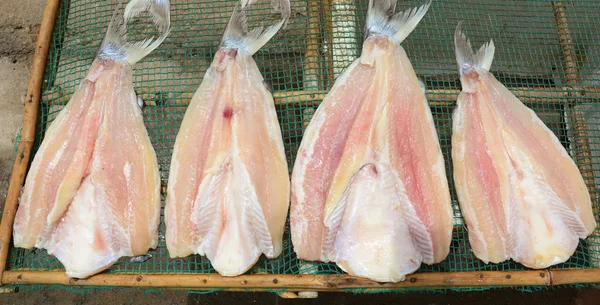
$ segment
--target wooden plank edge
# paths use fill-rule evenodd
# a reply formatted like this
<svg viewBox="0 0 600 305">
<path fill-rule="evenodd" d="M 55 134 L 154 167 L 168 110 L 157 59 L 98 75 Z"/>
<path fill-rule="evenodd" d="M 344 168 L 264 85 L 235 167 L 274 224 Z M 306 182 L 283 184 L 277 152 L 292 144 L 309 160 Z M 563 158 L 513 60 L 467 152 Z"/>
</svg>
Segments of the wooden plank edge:
<svg viewBox="0 0 600 305">
<path fill-rule="evenodd" d="M 335 275 L 310 275 L 304 274 L 292 275 L 288 274 L 282 275 L 265 274 L 245 275 L 234 277 L 223 277 L 217 274 L 99 274 L 86 279 L 69 279 L 64 272 L 56 271 L 6 271 L 2 278 L 2 284 L 55 284 L 69 286 L 107 286 L 206 289 L 270 290 L 285 289 L 289 291 L 341 291 L 349 289 L 375 289 L 435 288 L 503 286 L 552 286 L 570 284 L 587 284 L 600 282 L 600 269 L 577 269 L 571 270 L 482 271 L 434 273 L 420 273 L 408 275 L 405 281 L 394 283 L 379 283 L 363 278 L 356 277 L 345 274 Z"/>
<path fill-rule="evenodd" d="M 55 22 L 58 14 L 60 0 L 48 0 L 44 12 L 33 58 L 32 68 L 29 80 L 24 111 L 24 120 L 22 130 L 21 138 L 12 172 L 11 178 L 0 225 L 0 275 L 1 277 L 6 268 L 12 233 L 12 228 L 18 204 L 18 200 L 26 174 L 33 144 L 35 137 L 35 132 L 44 73 L 46 63 L 50 44 Z"/>
</svg>

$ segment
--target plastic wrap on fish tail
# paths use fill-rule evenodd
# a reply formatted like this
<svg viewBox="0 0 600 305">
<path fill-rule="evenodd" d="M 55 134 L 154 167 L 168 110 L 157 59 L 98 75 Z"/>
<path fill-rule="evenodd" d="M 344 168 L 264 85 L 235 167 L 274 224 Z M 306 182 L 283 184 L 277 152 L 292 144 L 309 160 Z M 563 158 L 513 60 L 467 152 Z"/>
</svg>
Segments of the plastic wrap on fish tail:
<svg viewBox="0 0 600 305">
<path fill-rule="evenodd" d="M 474 54 L 471 44 L 469 40 L 462 30 L 462 20 L 457 26 L 454 37 L 455 45 L 455 52 L 459 74 L 462 76 L 464 73 L 471 69 L 482 69 L 489 71 L 493 61 L 495 48 L 494 44 L 492 40 L 482 45 L 478 51 Z"/>
<path fill-rule="evenodd" d="M 231 18 L 226 28 L 221 42 L 220 47 L 225 47 L 238 49 L 252 55 L 265 45 L 279 30 L 286 22 L 290 15 L 290 4 L 289 0 L 273 0 L 272 4 L 275 9 L 281 11 L 282 17 L 281 21 L 267 28 L 259 27 L 249 31 L 247 25 L 246 8 L 257 0 L 242 0 L 241 10 L 234 8 Z"/>
<path fill-rule="evenodd" d="M 114 13 L 103 41 L 97 55 L 98 57 L 116 59 L 122 60 L 130 64 L 134 64 L 146 56 L 160 45 L 168 35 L 170 31 L 170 4 L 168 0 L 132 0 L 125 9 L 125 13 L 121 15 L 121 10 L 122 2 L 119 3 Z M 159 28 L 159 36 L 144 39 L 139 41 L 131 42 L 127 40 L 127 22 L 144 11 L 149 11 L 153 19 L 153 23 Z"/>
<path fill-rule="evenodd" d="M 368 9 L 367 18 L 365 26 L 365 39 L 373 35 L 386 35 L 393 38 L 400 44 L 416 27 L 428 10 L 433 0 L 429 0 L 421 6 L 410 9 L 403 12 L 395 13 L 396 5 L 396 0 L 370 0 Z"/>
</svg>

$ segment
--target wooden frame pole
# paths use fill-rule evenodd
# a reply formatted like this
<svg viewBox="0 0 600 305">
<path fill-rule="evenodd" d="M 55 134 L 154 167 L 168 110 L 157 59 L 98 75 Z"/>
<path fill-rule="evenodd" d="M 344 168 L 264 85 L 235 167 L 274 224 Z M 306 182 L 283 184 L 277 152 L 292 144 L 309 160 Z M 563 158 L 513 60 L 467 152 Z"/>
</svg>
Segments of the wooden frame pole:
<svg viewBox="0 0 600 305">
<path fill-rule="evenodd" d="M 512 88 L 511 92 L 520 98 L 521 101 L 528 103 L 563 103 L 565 98 L 571 97 L 570 91 L 573 90 L 569 87 L 549 88 Z M 304 105 L 317 106 L 325 97 L 328 92 L 323 90 L 300 90 L 296 91 L 281 91 L 273 93 L 275 105 Z M 452 89 L 432 89 L 425 92 L 430 106 L 441 106 L 454 105 L 460 90 Z M 145 102 L 149 106 L 155 106 L 153 99 L 160 90 L 149 88 L 140 88 L 135 91 Z M 44 98 L 52 101 L 50 105 L 59 104 L 66 105 L 74 91 L 67 94 L 62 93 L 60 94 L 56 93 Z M 176 105 L 186 107 L 195 92 L 181 92 L 178 97 L 183 102 Z M 586 88 L 586 93 L 595 92 L 596 88 Z M 47 102 L 42 99 L 42 103 Z"/>
<path fill-rule="evenodd" d="M 14 165 L 0 226 L 0 275 L 1 277 L 6 268 L 12 232 L 12 228 L 18 204 L 18 200 L 28 167 L 31 153 L 35 137 L 36 127 L 43 77 L 53 30 L 58 13 L 60 0 L 48 0 L 44 12 L 39 35 L 37 40 L 28 87 L 24 112 L 24 121 L 22 129 L 21 140 L 18 148 L 17 155 Z"/>
<path fill-rule="evenodd" d="M 347 289 L 370 289 L 377 290 L 411 288 L 432 288 L 503 286 L 507 287 L 531 285 L 538 286 L 551 286 L 573 284 L 595 283 L 600 281 L 600 272 L 596 269 L 580 269 L 576 270 L 552 270 L 457 272 L 423 273 L 408 275 L 405 281 L 394 283 L 379 283 L 366 279 L 343 274 L 336 275 L 332 274 L 309 275 L 297 274 L 261 274 L 245 275 L 234 277 L 223 277 L 217 274 L 101 274 L 85 279 L 72 279 L 67 277 L 64 272 L 56 271 L 5 271 L 2 280 L 2 284 L 56 284 L 68 286 L 104 286 L 137 287 L 184 288 L 195 289 L 213 289 L 217 288 L 236 291 L 253 290 L 286 289 L 290 291 L 343 291 Z"/>
<path fill-rule="evenodd" d="M 431 288 L 538 285 L 543 286 L 595 283 L 600 282 L 600 269 L 503 271 L 424 273 L 408 275 L 405 281 L 397 283 L 380 283 L 344 274 L 336 275 L 302 274 L 257 274 L 234 277 L 224 277 L 213 274 L 99 274 L 86 279 L 70 279 L 61 271 L 42 271 L 6 270 L 13 223 L 20 193 L 25 178 L 34 140 L 43 76 L 52 34 L 58 11 L 60 0 L 48 0 L 44 14 L 35 52 L 25 108 L 22 138 L 15 162 L 0 228 L 0 284 L 57 284 L 71 286 L 99 286 L 154 287 L 194 289 L 219 289 L 235 291 L 285 289 L 292 291 L 343 291 L 347 289 L 374 289 Z M 574 96 L 570 94 L 577 85 L 577 66 L 572 40 L 568 26 L 565 3 L 560 2 L 552 2 L 558 28 L 561 45 L 568 88 L 517 88 L 512 91 L 526 102 L 552 102 L 561 103 L 564 98 L 576 99 L 580 95 L 589 92 L 598 92 L 598 88 L 583 88 Z M 587 133 L 575 105 L 573 111 L 567 109 L 574 118 L 574 128 L 579 153 L 576 157 L 583 173 L 593 177 Z M 324 98 L 326 91 L 307 91 L 303 92 L 275 92 L 275 99 L 277 104 L 302 103 L 317 104 Z M 440 105 L 453 104 L 459 91 L 455 90 L 429 90 L 427 96 L 433 106 Z M 306 54 L 312 56 L 307 68 L 317 75 L 319 71 L 318 62 L 318 43 L 311 42 Z M 312 25 L 311 30 L 319 30 Z"/>
<path fill-rule="evenodd" d="M 552 2 L 552 6 L 554 11 L 555 19 L 557 25 L 560 43 L 563 55 L 562 58 L 567 85 L 571 86 L 570 91 L 578 90 L 578 83 L 579 85 L 577 62 L 573 41 L 569 27 L 566 6 L 565 2 Z M 587 185 L 595 189 L 594 184 L 594 176 L 591 164 L 591 157 L 590 148 L 587 137 L 587 133 L 584 120 L 581 114 L 574 106 L 573 111 L 566 109 L 572 119 L 571 123 L 573 124 L 577 147 L 576 156 L 582 174 L 587 174 L 586 181 Z M 585 87 L 582 92 L 577 92 L 570 95 L 573 100 L 585 93 Z"/>
<path fill-rule="evenodd" d="M 320 21 L 320 15 L 321 5 L 318 0 L 309 0 L 307 6 L 309 25 L 308 32 L 309 36 L 306 42 L 306 48 L 304 70 L 305 79 L 304 82 L 304 87 L 315 91 L 319 86 L 319 51 Z"/>
<path fill-rule="evenodd" d="M 562 60 L 567 84 L 571 87 L 571 91 L 575 93 L 569 98 L 575 103 L 567 103 L 565 106 L 566 115 L 572 127 L 576 145 L 575 156 L 579 168 L 587 185 L 591 196 L 598 195 L 592 163 L 590 146 L 588 141 L 587 130 L 582 111 L 576 100 L 588 92 L 588 88 L 579 88 L 579 82 L 577 62 L 573 40 L 569 26 L 567 8 L 564 2 L 554 1 L 552 6 L 558 31 L 559 39 L 562 51 Z M 593 263 L 593 267 L 600 267 L 600 262 L 597 257 L 600 253 L 600 249 L 591 249 L 596 252 L 595 255 L 591 255 Z M 596 205 L 594 211 L 596 215 L 600 215 L 600 208 Z M 600 236 L 600 229 L 596 228 L 593 235 Z M 592 203 L 600 203 L 599 198 L 592 198 Z M 600 242 L 595 237 L 595 243 Z"/>
</svg>

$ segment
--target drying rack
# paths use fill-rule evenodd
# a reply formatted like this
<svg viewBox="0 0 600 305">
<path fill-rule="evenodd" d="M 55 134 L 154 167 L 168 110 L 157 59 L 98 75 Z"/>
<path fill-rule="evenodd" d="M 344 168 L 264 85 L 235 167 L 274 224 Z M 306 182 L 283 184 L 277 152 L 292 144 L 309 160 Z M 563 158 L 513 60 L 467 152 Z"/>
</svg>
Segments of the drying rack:
<svg viewBox="0 0 600 305">
<path fill-rule="evenodd" d="M 299 261 L 292 252 L 288 232 L 283 243 L 288 248 L 275 263 L 261 260 L 250 273 L 236 277 L 224 277 L 217 275 L 205 259 L 196 256 L 189 261 L 172 262 L 167 259 L 137 265 L 121 260 L 108 272 L 85 279 L 69 279 L 62 270 L 62 266 L 42 252 L 13 249 L 11 243 L 12 227 L 22 186 L 32 157 L 52 116 L 67 102 L 81 77 L 73 79 L 58 87 L 49 80 L 63 77 L 60 50 L 69 46 L 65 41 L 79 41 L 81 34 L 69 32 L 69 21 L 85 15 L 87 7 L 80 1 L 48 0 L 36 46 L 26 98 L 23 125 L 0 228 L 0 289 L 4 292 L 14 291 L 15 287 L 42 285 L 171 288 L 194 290 L 271 291 L 286 297 L 315 297 L 314 293 L 296 293 L 326 291 L 377 292 L 451 289 L 468 290 L 510 286 L 524 289 L 576 284 L 594 284 L 600 282 L 600 233 L 598 229 L 580 246 L 571 261 L 545 270 L 530 270 L 511 262 L 495 265 L 486 265 L 473 259 L 469 253 L 466 230 L 461 218 L 453 188 L 449 153 L 450 117 L 460 88 L 454 66 L 452 36 L 454 27 L 459 20 L 466 20 L 465 28 L 476 46 L 492 37 L 498 46 L 492 71 L 502 80 L 502 71 L 513 69 L 521 73 L 504 75 L 504 82 L 523 102 L 532 107 L 559 137 L 577 163 L 591 194 L 596 219 L 600 224 L 600 202 L 597 189 L 600 140 L 591 128 L 600 128 L 600 121 L 590 109 L 600 109 L 600 82 L 581 81 L 583 50 L 600 45 L 600 40 L 584 38 L 593 31 L 600 32 L 600 4 L 583 1 L 568 2 L 548 1 L 508 2 L 499 8 L 495 1 L 486 1 L 467 7 L 459 1 L 436 1 L 417 29 L 403 44 L 418 73 L 428 85 L 427 96 L 433 111 L 444 152 L 455 212 L 455 225 L 453 246 L 449 259 L 438 266 L 425 266 L 399 283 L 379 283 L 345 274 L 332 264 Z M 338 74 L 360 54 L 361 28 L 367 1 L 331 0 L 293 1 L 292 17 L 287 29 L 278 34 L 272 48 L 258 53 L 255 57 L 267 81 L 273 83 L 275 101 L 284 136 L 286 152 L 291 167 L 302 132 Z M 180 88 L 164 77 L 145 77 L 164 73 L 155 66 L 142 66 L 142 77 L 136 78 L 136 91 L 146 102 L 144 113 L 148 129 L 158 154 L 163 185 L 166 181 L 170 151 L 174 137 L 165 136 L 165 121 L 169 127 L 169 134 L 175 134 L 186 106 L 201 80 L 197 73 L 190 74 L 190 85 L 173 93 L 163 88 Z M 213 36 L 196 45 L 188 46 L 182 37 L 197 39 L 197 35 L 184 33 L 196 17 L 191 14 L 183 21 L 175 19 L 173 23 L 174 48 L 183 49 L 182 59 L 197 63 L 196 54 L 205 54 L 208 61 L 201 62 L 196 69 L 200 74 L 206 69 L 217 43 L 235 1 L 199 1 L 172 2 L 172 19 L 193 7 L 202 7 L 201 13 L 227 12 L 218 22 Z M 554 74 L 559 80 L 525 81 L 522 74 L 531 74 L 546 61 L 555 63 Z M 101 6 L 108 18 L 115 2 L 97 1 L 89 7 Z M 510 42 L 531 45 L 531 52 L 524 54 L 518 48 L 510 49 Z M 79 68 L 82 77 L 94 54 L 89 52 Z M 441 46 L 441 60 L 427 53 L 430 46 Z M 399 5 L 399 11 L 422 3 L 413 1 Z M 95 37 L 102 37 L 106 22 L 98 25 Z M 158 58 L 171 58 L 161 47 L 156 51 Z M 559 52 L 536 56 L 555 45 Z M 158 111 L 166 118 L 173 114 L 176 118 L 156 120 Z M 295 65 L 293 74 L 280 63 Z M 278 56 L 291 47 L 291 57 Z M 536 58 L 531 62 L 519 63 L 530 55 Z M 506 20 L 517 20 L 517 24 L 512 27 Z M 442 77 L 429 72 L 443 70 Z M 145 82 L 165 85 L 144 86 Z M 164 241 L 159 252 L 165 254 Z M 164 44 L 168 50 L 171 37 Z M 303 82 L 297 86 L 289 86 L 294 82 Z M 469 21 L 480 25 L 470 27 Z M 434 62 L 429 67 L 426 58 Z M 489 30 L 478 34 L 480 28 Z M 446 27 L 436 27 L 446 22 Z"/>
</svg>

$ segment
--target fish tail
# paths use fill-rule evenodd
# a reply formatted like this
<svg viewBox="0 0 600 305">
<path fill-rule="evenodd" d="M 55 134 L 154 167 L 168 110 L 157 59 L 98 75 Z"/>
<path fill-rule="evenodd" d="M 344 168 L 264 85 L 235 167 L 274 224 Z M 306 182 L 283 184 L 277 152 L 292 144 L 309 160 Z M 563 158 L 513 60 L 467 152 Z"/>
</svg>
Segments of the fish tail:
<svg viewBox="0 0 600 305">
<path fill-rule="evenodd" d="M 474 54 L 471 44 L 469 40 L 462 30 L 462 20 L 457 26 L 454 37 L 455 45 L 455 52 L 459 73 L 462 77 L 468 70 L 475 69 L 482 69 L 489 71 L 493 61 L 495 48 L 494 44 L 492 40 L 482 45 L 478 51 Z"/>
<path fill-rule="evenodd" d="M 365 26 L 365 39 L 374 35 L 386 35 L 394 38 L 398 43 L 402 43 L 405 38 L 414 30 L 420 21 L 425 15 L 433 0 L 428 0 L 421 6 L 410 9 L 403 12 L 395 13 L 396 5 L 396 0 L 370 0 L 368 9 L 367 18 Z"/>
<path fill-rule="evenodd" d="M 103 41 L 97 53 L 97 57 L 123 60 L 130 64 L 134 64 L 146 56 L 160 45 L 168 35 L 170 31 L 170 5 L 169 0 L 131 0 L 125 9 L 124 16 L 121 12 L 122 1 L 120 1 L 114 12 Z M 127 22 L 144 11 L 149 11 L 153 19 L 153 23 L 159 28 L 159 35 L 157 38 L 153 37 L 138 41 L 133 42 L 127 41 Z"/>
<path fill-rule="evenodd" d="M 274 9 L 281 12 L 282 16 L 282 20 L 275 24 L 266 28 L 260 27 L 249 31 L 247 25 L 246 8 L 258 0 L 241 0 L 241 10 L 234 9 L 230 20 L 226 28 L 221 42 L 220 47 L 234 48 L 240 50 L 242 50 L 251 55 L 255 53 L 269 41 L 287 21 L 290 16 L 291 12 L 290 4 L 289 0 L 272 0 L 272 5 Z"/>
</svg>

